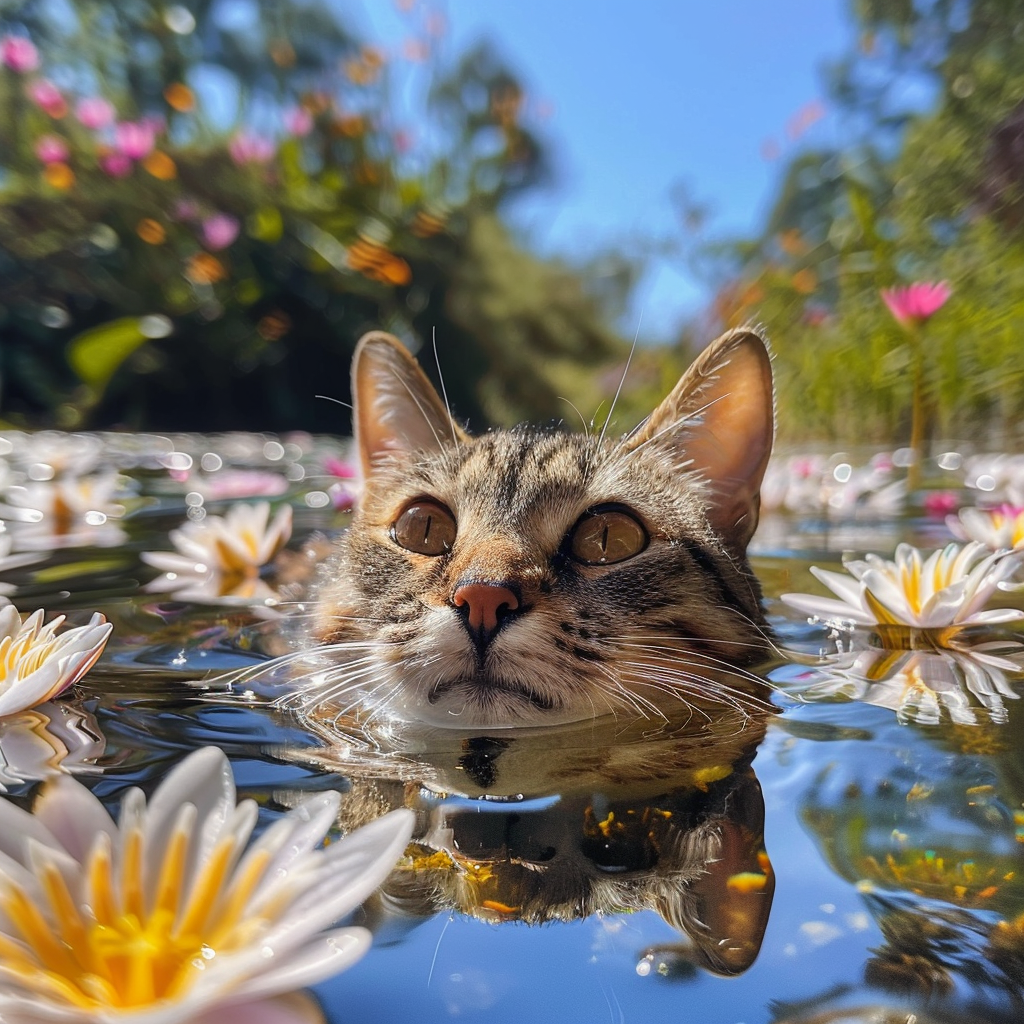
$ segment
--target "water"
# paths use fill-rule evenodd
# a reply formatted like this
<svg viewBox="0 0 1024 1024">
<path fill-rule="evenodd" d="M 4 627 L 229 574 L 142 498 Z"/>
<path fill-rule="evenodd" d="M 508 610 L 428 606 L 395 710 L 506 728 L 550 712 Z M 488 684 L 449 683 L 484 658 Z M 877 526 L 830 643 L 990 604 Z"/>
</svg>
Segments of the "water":
<svg viewBox="0 0 1024 1024">
<path fill-rule="evenodd" d="M 228 499 L 191 497 L 221 469 L 175 481 L 167 474 L 167 451 L 191 452 L 196 467 L 208 448 L 229 464 L 274 470 L 297 511 L 292 548 L 312 532 L 343 529 L 346 516 L 321 499 L 342 481 L 322 474 L 331 441 L 173 438 L 116 441 L 116 457 L 133 482 L 115 544 L 68 546 L 5 574 L 21 611 L 106 612 L 116 629 L 103 659 L 73 692 L 35 710 L 0 721 L 0 778 L 10 798 L 27 803 L 39 778 L 60 763 L 114 808 L 129 784 L 152 789 L 174 763 L 200 745 L 217 744 L 232 762 L 240 794 L 258 799 L 264 825 L 310 790 L 341 789 L 347 826 L 402 802 L 418 811 L 415 871 L 398 872 L 356 917 L 375 929 L 375 946 L 364 960 L 315 991 L 330 1021 L 625 1021 L 724 1024 L 794 1021 L 1018 1021 L 1024 1015 L 1024 896 L 1024 775 L 1019 737 L 1024 727 L 1016 672 L 971 676 L 972 664 L 925 651 L 870 654 L 869 639 L 835 636 L 804 623 L 776 600 L 780 592 L 816 590 L 807 565 L 837 566 L 839 549 L 851 542 L 889 554 L 899 538 L 933 545 L 947 540 L 936 522 L 768 516 L 758 536 L 755 560 L 786 655 L 772 668 L 775 714 L 608 727 L 589 724 L 505 737 L 378 730 L 368 748 L 353 723 L 308 719 L 275 701 L 281 691 L 273 676 L 237 673 L 265 665 L 260 645 L 275 626 L 236 606 L 183 604 L 139 588 L 156 573 L 138 560 L 141 551 L 167 549 L 166 533 L 184 521 L 188 507 L 221 512 Z M 920 701 L 891 681 L 907 660 L 927 680 L 975 680 L 940 705 Z M 1013 636 L 1000 633 L 997 657 L 1020 660 Z"/>
</svg>

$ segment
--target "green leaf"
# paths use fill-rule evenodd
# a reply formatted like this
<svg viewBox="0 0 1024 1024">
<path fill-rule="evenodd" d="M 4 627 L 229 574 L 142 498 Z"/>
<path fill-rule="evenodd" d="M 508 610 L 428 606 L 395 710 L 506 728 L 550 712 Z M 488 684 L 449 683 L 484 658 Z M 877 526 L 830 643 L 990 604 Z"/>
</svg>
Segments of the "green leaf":
<svg viewBox="0 0 1024 1024">
<path fill-rule="evenodd" d="M 137 317 L 125 317 L 82 332 L 69 342 L 67 356 L 70 365 L 81 380 L 98 392 L 103 391 L 113 375 L 123 362 L 148 339 L 143 329 L 142 319 Z"/>
</svg>

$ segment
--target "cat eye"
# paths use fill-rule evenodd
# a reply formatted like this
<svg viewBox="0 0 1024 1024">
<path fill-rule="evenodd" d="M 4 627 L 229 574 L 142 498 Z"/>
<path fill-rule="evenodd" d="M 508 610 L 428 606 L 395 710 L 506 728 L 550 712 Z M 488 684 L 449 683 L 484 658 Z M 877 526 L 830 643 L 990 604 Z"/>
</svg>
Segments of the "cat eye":
<svg viewBox="0 0 1024 1024">
<path fill-rule="evenodd" d="M 393 524 L 390 531 L 392 540 L 406 550 L 425 555 L 440 556 L 453 548 L 457 530 L 455 518 L 449 510 L 439 503 L 427 500 L 418 500 L 408 506 Z"/>
<path fill-rule="evenodd" d="M 646 530 L 632 514 L 618 506 L 593 508 L 583 515 L 570 532 L 568 539 L 570 553 L 575 560 L 587 565 L 604 565 L 616 563 L 635 556 L 645 549 L 649 539 Z"/>
</svg>

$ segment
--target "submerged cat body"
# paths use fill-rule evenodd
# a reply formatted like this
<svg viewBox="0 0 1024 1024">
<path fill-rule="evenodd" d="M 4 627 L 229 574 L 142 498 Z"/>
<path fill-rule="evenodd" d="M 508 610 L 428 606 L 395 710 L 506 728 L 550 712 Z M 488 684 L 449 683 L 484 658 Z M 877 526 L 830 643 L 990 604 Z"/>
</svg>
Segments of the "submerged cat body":
<svg viewBox="0 0 1024 1024">
<path fill-rule="evenodd" d="M 458 427 L 418 365 L 395 338 L 375 332 L 359 342 L 353 366 L 356 441 L 363 467 L 364 493 L 353 522 L 322 571 L 315 602 L 314 634 L 324 666 L 306 696 L 340 710 L 359 704 L 389 718 L 462 729 L 548 725 L 607 715 L 660 716 L 667 704 L 689 708 L 757 701 L 758 682 L 745 668 L 764 659 L 770 642 L 757 584 L 744 553 L 757 521 L 758 491 L 771 449 L 774 419 L 770 359 L 760 334 L 740 329 L 712 343 L 648 419 L 624 439 L 523 427 L 471 437 Z"/>
</svg>

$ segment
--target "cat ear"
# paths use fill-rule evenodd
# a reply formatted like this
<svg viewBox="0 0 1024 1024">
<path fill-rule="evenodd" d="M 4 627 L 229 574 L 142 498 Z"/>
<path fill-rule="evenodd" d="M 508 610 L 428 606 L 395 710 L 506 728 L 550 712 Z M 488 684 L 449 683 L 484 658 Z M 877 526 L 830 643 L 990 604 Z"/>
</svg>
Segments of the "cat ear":
<svg viewBox="0 0 1024 1024">
<path fill-rule="evenodd" d="M 742 554 L 757 525 L 760 487 L 771 451 L 774 433 L 774 395 L 770 357 L 765 339 L 751 328 L 741 328 L 727 332 L 706 348 L 663 402 L 625 443 L 629 451 L 648 443 L 663 449 L 679 468 L 698 472 L 708 485 L 708 514 L 711 525 L 733 551 Z"/>
<path fill-rule="evenodd" d="M 355 439 L 361 458 L 364 478 L 369 478 L 374 468 L 389 456 L 417 451 L 440 452 L 446 445 L 468 440 L 468 436 L 454 423 L 446 406 L 414 358 L 396 338 L 384 332 L 374 331 L 363 336 L 356 347 L 352 369 Z"/>
</svg>

